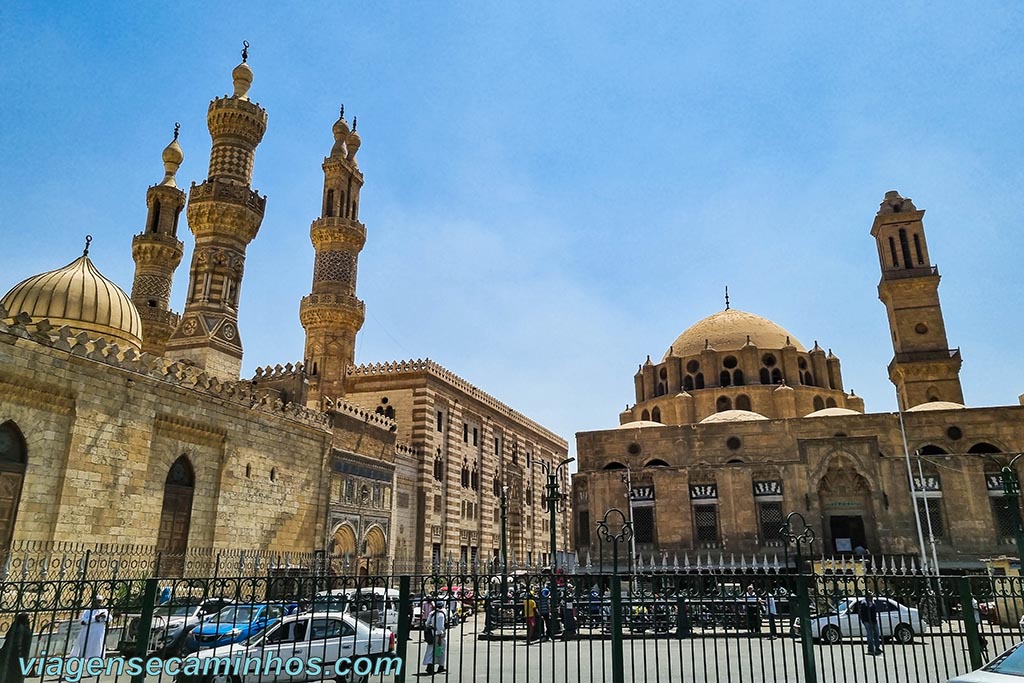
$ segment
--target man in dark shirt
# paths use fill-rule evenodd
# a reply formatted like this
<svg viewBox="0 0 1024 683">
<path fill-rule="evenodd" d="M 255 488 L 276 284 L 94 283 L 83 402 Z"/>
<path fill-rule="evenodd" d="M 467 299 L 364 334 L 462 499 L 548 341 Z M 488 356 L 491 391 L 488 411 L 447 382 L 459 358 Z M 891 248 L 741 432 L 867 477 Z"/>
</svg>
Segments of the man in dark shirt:
<svg viewBox="0 0 1024 683">
<path fill-rule="evenodd" d="M 870 592 L 866 592 L 864 599 L 857 603 L 857 613 L 866 636 L 868 652 L 869 656 L 878 656 L 882 654 L 879 630 L 879 622 L 878 607 L 874 598 Z"/>
</svg>

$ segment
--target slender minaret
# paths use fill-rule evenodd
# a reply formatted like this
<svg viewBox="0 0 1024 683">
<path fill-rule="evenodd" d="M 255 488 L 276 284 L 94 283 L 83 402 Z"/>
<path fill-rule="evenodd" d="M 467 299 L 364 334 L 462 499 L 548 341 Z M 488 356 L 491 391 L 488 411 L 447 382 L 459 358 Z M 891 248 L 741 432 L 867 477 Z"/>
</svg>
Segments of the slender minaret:
<svg viewBox="0 0 1024 683">
<path fill-rule="evenodd" d="M 307 370 L 310 376 L 309 405 L 316 405 L 322 397 L 336 398 L 344 395 L 344 383 L 348 366 L 353 362 L 356 335 L 364 322 L 365 306 L 355 295 L 358 256 L 366 240 L 365 226 L 358 221 L 359 194 L 364 180 L 355 158 L 361 142 L 355 130 L 357 122 L 354 118 L 351 131 L 345 119 L 343 106 L 340 117 L 333 127 L 335 143 L 322 165 L 325 176 L 321 217 L 312 222 L 310 234 L 315 253 L 312 292 L 301 300 L 300 321 L 306 331 L 305 356 Z"/>
<path fill-rule="evenodd" d="M 164 149 L 162 156 L 165 172 L 163 181 L 147 189 L 148 215 L 144 231 L 132 238 L 132 253 L 136 266 L 131 297 L 141 317 L 143 329 L 142 351 L 162 356 L 168 339 L 178 323 L 180 317 L 168 308 L 174 272 L 182 259 L 183 243 L 176 237 L 180 214 L 185 205 L 185 193 L 175 184 L 175 174 L 183 160 L 183 153 L 178 143 L 179 125 L 175 124 L 173 141 Z"/>
<path fill-rule="evenodd" d="M 882 274 L 878 289 L 880 300 L 886 305 L 895 356 L 889 365 L 889 377 L 897 388 L 901 410 L 932 401 L 964 402 L 959 373 L 962 362 L 959 349 L 949 349 L 938 293 L 940 277 L 937 267 L 930 263 L 923 224 L 924 210 L 918 210 L 910 199 L 901 197 L 895 190 L 886 193 L 872 227 L 871 234 L 876 239 Z"/>
<path fill-rule="evenodd" d="M 167 344 L 167 357 L 191 361 L 213 376 L 226 380 L 239 379 L 243 349 L 237 325 L 237 308 L 247 246 L 256 235 L 263 217 L 266 199 L 250 188 L 255 150 L 266 131 L 267 115 L 264 109 L 250 101 L 247 95 L 254 74 L 246 62 L 248 43 L 244 43 L 242 62 L 233 71 L 234 95 L 211 101 L 208 112 L 208 123 L 212 144 L 208 179 L 200 185 L 192 184 L 187 210 L 189 226 L 195 238 L 195 248 L 191 264 L 186 305 L 181 321 Z"/>
</svg>

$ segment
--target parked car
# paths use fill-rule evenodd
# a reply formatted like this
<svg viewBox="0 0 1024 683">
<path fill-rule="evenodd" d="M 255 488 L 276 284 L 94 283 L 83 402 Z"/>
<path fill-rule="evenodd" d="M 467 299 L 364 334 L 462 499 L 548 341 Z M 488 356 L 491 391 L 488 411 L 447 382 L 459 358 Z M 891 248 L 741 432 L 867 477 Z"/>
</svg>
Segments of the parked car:
<svg viewBox="0 0 1024 683">
<path fill-rule="evenodd" d="M 848 597 L 841 600 L 834 611 L 812 617 L 810 621 L 810 630 L 812 638 L 828 644 L 835 644 L 844 639 L 853 638 L 861 638 L 865 636 L 860 619 L 854 607 L 862 598 Z M 916 608 L 907 607 L 887 597 L 878 597 L 873 599 L 878 610 L 880 633 L 881 638 L 890 638 L 902 644 L 911 643 L 915 636 L 924 632 L 928 627 Z M 798 626 L 794 625 L 794 633 L 799 633 Z"/>
<path fill-rule="evenodd" d="M 285 662 L 294 657 L 305 662 L 314 657 L 322 662 L 323 674 L 311 677 L 306 669 L 297 675 L 266 673 L 252 666 L 241 668 L 238 675 L 229 679 L 235 683 L 271 683 L 275 681 L 285 681 L 292 683 L 328 677 L 333 674 L 334 663 L 343 657 L 367 657 L 373 659 L 395 651 L 396 637 L 390 629 L 373 627 L 349 614 L 334 612 L 323 613 L 314 611 L 286 616 L 263 632 L 251 637 L 247 641 L 228 644 L 194 653 L 189 657 L 202 660 L 207 658 L 260 659 L 266 662 L 273 657 Z M 360 676 L 351 673 L 334 679 L 342 683 L 353 683 L 366 680 L 367 676 Z M 178 683 L 210 683 L 201 679 L 180 674 L 176 679 Z"/>
<path fill-rule="evenodd" d="M 239 604 L 227 606 L 198 625 L 186 636 L 183 651 L 189 653 L 230 644 L 243 642 L 272 626 L 287 614 L 294 611 L 296 606 L 277 603 L 247 605 Z"/>
<path fill-rule="evenodd" d="M 314 611 L 331 612 L 336 611 L 351 614 L 357 619 L 365 621 L 374 627 L 386 627 L 394 631 L 398 630 L 400 606 L 400 594 L 398 590 L 379 587 L 368 587 L 356 589 L 340 589 L 318 593 L 313 602 Z"/>
<path fill-rule="evenodd" d="M 193 601 L 175 601 L 154 607 L 149 640 L 148 651 L 171 655 L 177 654 L 178 649 L 184 644 L 185 637 L 197 624 L 235 601 L 219 597 Z M 127 657 L 134 653 L 137 640 L 141 614 L 132 614 L 127 617 L 125 636 L 119 643 L 118 650 Z"/>
<path fill-rule="evenodd" d="M 983 667 L 973 672 L 950 679 L 947 683 L 1019 683 L 1024 674 L 1024 643 L 1019 643 L 1002 653 Z"/>
</svg>

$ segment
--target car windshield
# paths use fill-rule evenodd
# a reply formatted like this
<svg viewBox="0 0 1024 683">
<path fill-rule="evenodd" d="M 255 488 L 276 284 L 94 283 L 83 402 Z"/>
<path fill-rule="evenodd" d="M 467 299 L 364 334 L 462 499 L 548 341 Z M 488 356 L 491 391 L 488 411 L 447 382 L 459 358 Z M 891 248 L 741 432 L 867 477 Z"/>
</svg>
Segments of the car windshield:
<svg viewBox="0 0 1024 683">
<path fill-rule="evenodd" d="M 261 607 L 257 606 L 241 606 L 234 605 L 223 608 L 209 620 L 214 623 L 247 623 L 256 619 L 260 616 Z"/>
<path fill-rule="evenodd" d="M 182 617 L 190 615 L 196 607 L 186 604 L 180 604 L 178 605 L 163 605 L 154 609 L 154 616 L 169 617 Z"/>
<path fill-rule="evenodd" d="M 1024 676 L 1024 648 L 1019 645 L 1001 655 L 994 661 L 984 668 L 985 670 L 1007 675 Z"/>
</svg>

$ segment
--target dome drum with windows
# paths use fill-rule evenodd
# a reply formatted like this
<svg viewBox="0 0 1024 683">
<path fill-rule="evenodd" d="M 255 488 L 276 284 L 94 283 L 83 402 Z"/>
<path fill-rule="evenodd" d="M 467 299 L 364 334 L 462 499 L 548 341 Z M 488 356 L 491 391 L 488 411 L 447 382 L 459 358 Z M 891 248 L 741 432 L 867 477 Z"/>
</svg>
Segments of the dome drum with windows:
<svg viewBox="0 0 1024 683">
<path fill-rule="evenodd" d="M 643 420 L 666 424 L 692 424 L 726 411 L 750 415 L 751 419 L 800 417 L 816 411 L 835 408 L 863 413 L 863 399 L 844 391 L 839 358 L 816 343 L 809 351 L 783 327 L 763 317 L 728 307 L 695 323 L 677 337 L 659 363 L 652 362 L 649 356 L 635 375 L 636 404 L 620 414 L 620 424 Z"/>
</svg>

